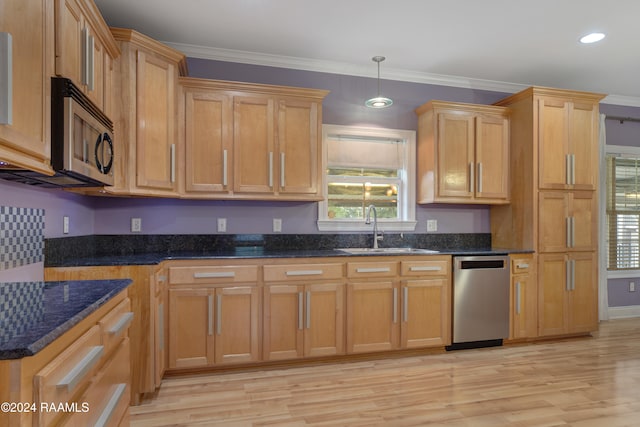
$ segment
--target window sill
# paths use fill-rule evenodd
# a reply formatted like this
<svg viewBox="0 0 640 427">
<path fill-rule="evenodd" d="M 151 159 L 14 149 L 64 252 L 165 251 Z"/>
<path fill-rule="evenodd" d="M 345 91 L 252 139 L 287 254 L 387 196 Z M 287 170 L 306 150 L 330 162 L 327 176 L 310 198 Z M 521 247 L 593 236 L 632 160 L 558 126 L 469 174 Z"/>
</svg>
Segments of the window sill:
<svg viewBox="0 0 640 427">
<path fill-rule="evenodd" d="M 371 232 L 373 225 L 371 224 L 367 224 L 362 220 L 318 220 L 317 223 L 319 231 L 341 232 Z M 408 232 L 415 231 L 417 221 L 384 221 L 380 220 L 378 223 L 378 230 L 385 232 Z"/>
<path fill-rule="evenodd" d="M 616 279 L 635 278 L 639 278 L 640 276 L 640 270 L 609 270 L 611 271 L 607 271 L 607 279 Z"/>
</svg>

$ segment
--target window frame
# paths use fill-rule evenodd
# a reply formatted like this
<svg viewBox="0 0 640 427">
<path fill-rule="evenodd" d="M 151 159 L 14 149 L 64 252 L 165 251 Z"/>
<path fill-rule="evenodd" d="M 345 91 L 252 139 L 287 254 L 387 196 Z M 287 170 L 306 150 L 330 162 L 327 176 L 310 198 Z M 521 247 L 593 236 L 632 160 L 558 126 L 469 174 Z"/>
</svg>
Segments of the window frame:
<svg viewBox="0 0 640 427">
<path fill-rule="evenodd" d="M 621 156 L 636 157 L 640 159 L 640 147 L 630 146 L 605 145 L 605 158 L 602 159 L 604 172 L 602 182 L 604 186 L 603 197 L 603 202 L 601 206 L 601 210 L 603 226 L 603 236 L 601 247 L 605 261 L 603 266 L 606 270 L 606 276 L 608 279 L 640 277 L 640 269 L 609 269 L 608 249 L 610 244 L 609 239 L 609 229 L 607 225 L 608 220 L 607 205 L 607 201 L 608 193 L 611 188 L 611 183 L 607 181 L 606 172 L 606 156 Z"/>
<path fill-rule="evenodd" d="M 383 232 L 410 232 L 415 230 L 417 224 L 416 213 L 416 131 L 409 130 L 322 124 L 322 175 L 323 197 L 322 201 L 318 202 L 318 218 L 317 225 L 319 231 L 355 232 L 364 231 L 371 231 L 371 226 L 362 220 L 328 219 L 328 179 L 327 175 L 328 163 L 328 147 L 327 140 L 330 135 L 337 135 L 356 138 L 378 138 L 397 139 L 405 141 L 406 147 L 404 154 L 404 162 L 405 168 L 401 178 L 403 191 L 398 201 L 401 217 L 395 220 L 379 218 L 377 227 Z"/>
</svg>

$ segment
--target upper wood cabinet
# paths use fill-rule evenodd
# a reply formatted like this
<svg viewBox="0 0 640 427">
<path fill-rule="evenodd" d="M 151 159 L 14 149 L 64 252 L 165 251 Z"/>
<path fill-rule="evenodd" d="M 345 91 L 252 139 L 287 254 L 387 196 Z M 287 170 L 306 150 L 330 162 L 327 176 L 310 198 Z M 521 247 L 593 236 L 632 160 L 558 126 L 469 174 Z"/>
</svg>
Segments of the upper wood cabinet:
<svg viewBox="0 0 640 427">
<path fill-rule="evenodd" d="M 488 106 L 437 101 L 431 101 L 416 109 L 418 120 L 418 203 L 465 203 L 504 204 L 509 202 L 509 109 L 502 107 Z"/>
<path fill-rule="evenodd" d="M 597 186 L 597 175 L 592 172 L 598 164 L 598 145 L 592 142 L 597 141 L 598 117 L 598 103 L 545 96 L 538 99 L 538 132 L 539 138 L 538 153 L 540 161 L 539 176 L 539 189 L 563 189 L 594 190 Z"/>
<path fill-rule="evenodd" d="M 187 198 L 224 198 L 292 200 L 318 200 L 322 199 L 321 176 L 321 146 L 320 135 L 322 100 L 328 92 L 319 90 L 186 78 L 180 78 L 180 110 L 181 122 L 180 135 L 184 142 L 184 167 L 179 176 L 184 176 L 184 184 L 179 187 L 181 196 Z"/>
<path fill-rule="evenodd" d="M 55 58 L 55 71 L 57 75 L 71 79 L 94 103 L 110 117 L 110 103 L 111 79 L 108 75 L 112 72 L 113 60 L 119 56 L 119 49 L 99 11 L 92 0 L 55 0 L 56 31 Z"/>
<path fill-rule="evenodd" d="M 178 141 L 176 112 L 177 108 L 177 79 L 179 74 L 186 74 L 186 65 L 184 55 L 133 30 L 112 28 L 112 32 L 119 45 L 122 54 L 119 62 L 120 82 L 117 99 L 120 104 L 121 113 L 114 121 L 120 149 L 115 152 L 116 159 L 115 186 L 106 190 L 114 194 L 156 196 L 177 196 Z"/>
<path fill-rule="evenodd" d="M 598 223 L 595 217 L 597 210 L 597 202 L 594 192 L 590 191 L 574 192 L 568 192 L 540 191 L 539 196 L 539 202 L 540 222 L 538 247 L 540 252 L 592 251 L 597 250 L 597 229 Z"/>
<path fill-rule="evenodd" d="M 53 3 L 47 0 L 3 1 L 0 16 L 0 49 L 0 63 L 6 63 L 10 68 L 12 77 L 11 82 L 0 82 L 0 161 L 51 175 L 53 171 L 50 166 L 50 107 L 51 77 L 54 73 L 54 11 Z M 5 87 L 8 93 L 4 93 Z"/>
</svg>

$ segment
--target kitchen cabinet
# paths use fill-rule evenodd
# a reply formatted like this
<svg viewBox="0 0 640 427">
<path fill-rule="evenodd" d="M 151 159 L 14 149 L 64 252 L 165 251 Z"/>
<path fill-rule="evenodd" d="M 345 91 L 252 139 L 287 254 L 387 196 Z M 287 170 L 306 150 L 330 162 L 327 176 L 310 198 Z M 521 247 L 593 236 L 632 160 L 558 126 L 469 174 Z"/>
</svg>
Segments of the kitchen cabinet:
<svg viewBox="0 0 640 427">
<path fill-rule="evenodd" d="M 50 165 L 50 102 L 51 85 L 50 78 L 54 73 L 54 8 L 52 2 L 45 0 L 4 1 L 0 18 L 0 63 L 5 63 L 12 76 L 11 80 L 0 81 L 0 161 L 53 176 L 53 171 Z"/>
<path fill-rule="evenodd" d="M 503 107 L 487 106 L 437 101 L 431 101 L 416 109 L 418 121 L 418 203 L 467 203 L 500 204 L 509 203 L 509 110 Z"/>
<path fill-rule="evenodd" d="M 112 28 L 112 34 L 118 43 L 122 54 L 119 61 L 120 84 L 116 91 L 119 104 L 116 110 L 120 111 L 120 116 L 115 119 L 115 131 L 122 148 L 115 153 L 115 186 L 105 189 L 109 193 L 120 195 L 131 195 L 177 197 L 177 181 L 178 154 L 177 139 L 177 75 L 186 73 L 185 58 L 183 54 L 135 31 L 126 29 Z"/>
<path fill-rule="evenodd" d="M 154 385 L 156 389 L 160 387 L 163 376 L 167 366 L 167 320 L 168 307 L 167 300 L 167 274 L 164 269 L 160 269 L 153 274 L 152 293 L 151 297 L 153 302 L 151 311 L 154 336 L 153 351 L 154 369 Z"/>
<path fill-rule="evenodd" d="M 131 405 L 138 405 L 144 393 L 155 392 L 156 360 L 154 342 L 154 311 L 153 304 L 154 286 L 151 279 L 154 274 L 154 266 L 133 266 L 100 266 L 66 267 L 45 268 L 44 277 L 46 281 L 116 279 L 130 279 L 134 282 L 128 287 L 128 296 L 131 302 L 131 309 L 134 315 L 129 331 L 131 354 L 130 362 L 131 366 Z"/>
<path fill-rule="evenodd" d="M 540 252 L 592 251 L 597 250 L 597 221 L 594 216 L 597 212 L 597 204 L 594 191 L 566 192 L 540 191 L 539 196 L 540 227 L 538 248 Z"/>
<path fill-rule="evenodd" d="M 401 261 L 401 274 L 403 279 L 400 286 L 401 294 L 401 320 L 400 343 L 401 348 L 414 348 L 434 346 L 445 346 L 451 344 L 451 312 L 449 308 L 451 304 L 451 258 L 447 256 L 418 261 L 405 260 Z"/>
<path fill-rule="evenodd" d="M 103 416 L 110 421 L 108 425 L 129 425 L 130 377 L 130 340 L 128 336 L 129 322 L 131 318 L 130 303 L 126 289 L 111 298 L 59 337 L 32 356 L 0 361 L 0 393 L 4 401 L 36 405 L 37 411 L 0 412 L 0 426 L 29 426 L 42 427 L 52 425 L 95 425 L 98 417 Z M 42 403 L 49 407 L 63 405 L 77 405 L 80 412 L 40 410 Z M 88 412 L 81 411 L 86 403 L 90 406 Z"/>
<path fill-rule="evenodd" d="M 57 75 L 71 79 L 77 87 L 81 89 L 106 115 L 105 104 L 112 88 L 107 77 L 111 70 L 113 60 L 119 56 L 119 49 L 114 39 L 93 0 L 55 0 L 56 33 L 55 54 L 55 71 Z"/>
<path fill-rule="evenodd" d="M 582 333 L 597 330 L 598 317 L 597 312 L 597 281 L 593 279 L 597 276 L 597 258 L 594 252 L 572 252 L 564 254 L 540 254 L 539 259 L 539 336 L 547 336 Z"/>
<path fill-rule="evenodd" d="M 349 280 L 347 287 L 347 353 L 356 353 L 386 351 L 399 348 L 400 327 L 398 265 L 397 261 L 374 260 L 365 262 L 347 262 L 347 276 Z"/>
<path fill-rule="evenodd" d="M 538 99 L 538 121 L 540 170 L 539 175 L 539 189 L 562 189 L 595 190 L 597 186 L 597 175 L 593 174 L 593 166 L 598 164 L 598 145 L 590 143 L 598 138 L 598 105 L 591 102 L 586 102 L 578 100 L 570 100 L 559 97 L 546 96 Z"/>
<path fill-rule="evenodd" d="M 535 274 L 536 270 L 534 262 L 533 254 L 514 254 L 510 255 L 511 263 L 510 310 L 510 334 L 509 338 L 514 340 L 519 339 L 531 338 L 537 336 L 537 302 L 538 298 L 537 291 L 537 283 L 535 279 Z"/>
<path fill-rule="evenodd" d="M 590 259 L 597 259 L 598 189 L 599 156 L 598 131 L 598 104 L 605 95 L 599 94 L 538 87 L 531 87 L 496 103 L 511 109 L 511 204 L 491 207 L 492 245 L 499 247 L 534 250 L 537 261 L 538 309 L 538 334 L 542 336 L 583 333 L 597 330 L 597 281 L 596 266 Z M 575 280 L 571 282 L 565 275 L 570 273 Z M 575 286 L 562 286 L 575 281 Z"/>
<path fill-rule="evenodd" d="M 344 354 L 344 331 L 345 317 L 344 310 L 345 288 L 343 281 L 342 263 L 319 263 L 317 264 L 292 264 L 264 266 L 264 309 L 263 332 L 264 360 L 276 360 L 335 355 Z"/>
<path fill-rule="evenodd" d="M 196 368 L 222 364 L 252 362 L 260 360 L 259 329 L 260 290 L 257 286 L 257 266 L 213 266 L 201 265 L 179 266 L 169 266 L 169 311 L 168 315 L 169 335 L 168 361 L 170 369 Z"/>
<path fill-rule="evenodd" d="M 306 200 L 313 201 L 322 199 L 321 176 L 321 152 L 320 129 L 322 121 L 322 100 L 328 91 L 277 86 L 187 78 L 180 78 L 181 97 L 180 106 L 180 137 L 184 139 L 184 184 L 179 192 L 182 198 L 222 198 L 280 200 Z"/>
</svg>

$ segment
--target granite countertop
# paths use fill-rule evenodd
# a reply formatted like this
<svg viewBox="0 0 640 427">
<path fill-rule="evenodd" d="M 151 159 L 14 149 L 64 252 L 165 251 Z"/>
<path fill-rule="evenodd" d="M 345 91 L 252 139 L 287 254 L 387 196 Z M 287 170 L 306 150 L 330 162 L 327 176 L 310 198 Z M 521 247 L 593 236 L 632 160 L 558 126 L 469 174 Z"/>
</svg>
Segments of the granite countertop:
<svg viewBox="0 0 640 427">
<path fill-rule="evenodd" d="M 175 251 L 167 253 L 153 252 L 122 255 L 112 255 L 76 257 L 46 263 L 46 267 L 108 266 L 129 265 L 155 265 L 167 260 L 216 259 L 240 259 L 263 258 L 307 258 L 330 257 L 354 257 L 385 256 L 400 255 L 396 253 L 379 253 L 351 254 L 338 250 L 271 250 L 260 247 L 239 247 L 234 249 L 203 251 Z M 501 248 L 479 248 L 477 249 L 466 249 L 456 250 L 446 249 L 432 255 L 451 255 L 456 256 L 479 255 L 504 255 L 518 253 L 532 253 L 532 250 Z M 424 255 L 424 253 L 415 253 L 401 254 L 405 256 Z"/>
<path fill-rule="evenodd" d="M 0 283 L 0 359 L 17 359 L 35 354 L 130 285 L 132 281 L 127 278 L 117 280 L 95 280 L 48 282 L 4 283 Z"/>
</svg>

